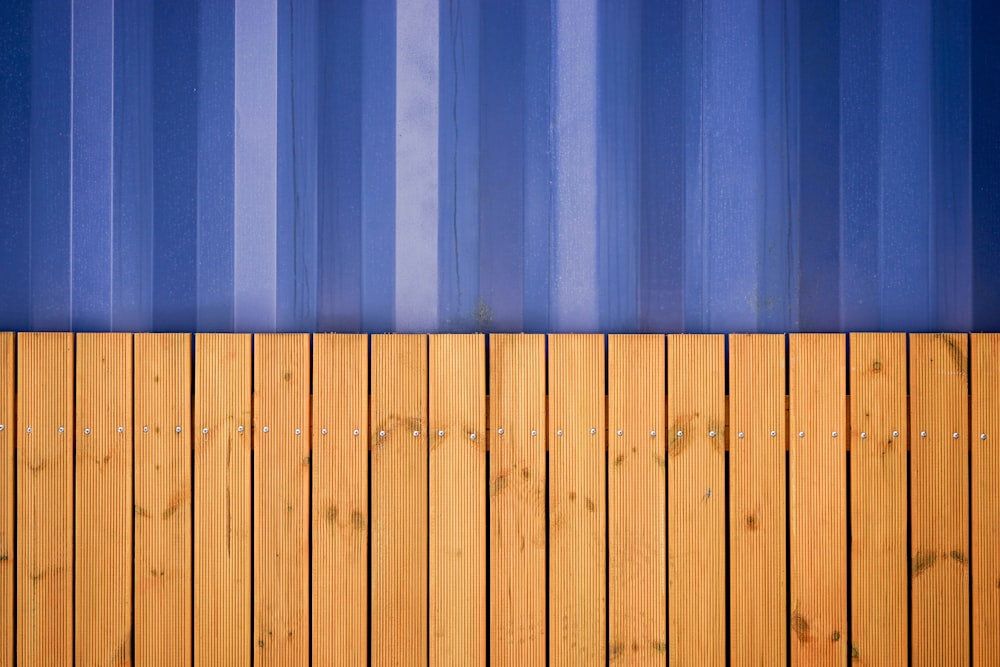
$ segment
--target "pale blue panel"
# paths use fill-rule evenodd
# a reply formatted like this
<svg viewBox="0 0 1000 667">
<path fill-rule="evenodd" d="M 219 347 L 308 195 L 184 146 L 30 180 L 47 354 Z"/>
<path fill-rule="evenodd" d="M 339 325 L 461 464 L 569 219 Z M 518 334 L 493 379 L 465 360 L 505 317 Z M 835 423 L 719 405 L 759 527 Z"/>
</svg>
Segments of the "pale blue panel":
<svg viewBox="0 0 1000 667">
<path fill-rule="evenodd" d="M 236 3 L 235 20 L 235 107 L 234 208 L 235 212 L 234 245 L 234 328 L 238 331 L 275 331 L 276 325 L 277 253 L 276 183 L 277 172 L 277 6 L 272 0 L 242 0 Z"/>
<path fill-rule="evenodd" d="M 112 206 L 114 99 L 114 0 L 74 0 L 72 50 L 71 178 L 72 328 L 78 331 L 109 331 L 112 327 Z"/>
<path fill-rule="evenodd" d="M 600 329 L 597 271 L 598 244 L 597 149 L 598 76 L 598 0 L 553 0 L 554 19 L 553 34 L 554 45 L 552 122 L 553 128 L 553 204 L 550 326 L 559 331 L 592 332 Z"/>
<path fill-rule="evenodd" d="M 479 0 L 454 0 L 440 5 L 439 164 L 439 222 L 438 235 L 439 327 L 451 331 L 475 331 L 484 329 L 484 323 L 489 320 L 485 307 L 481 308 L 479 277 L 480 255 L 480 30 L 494 29 L 481 23 Z"/>
<path fill-rule="evenodd" d="M 277 302 L 276 325 L 280 331 L 311 331 L 317 322 L 317 140 L 318 83 L 322 67 L 318 59 L 319 13 L 316 0 L 283 0 L 279 3 L 277 116 L 278 120 L 277 207 Z"/>
<path fill-rule="evenodd" d="M 397 0 L 396 31 L 396 215 L 396 278 L 395 329 L 401 332 L 437 331 L 439 327 L 438 312 L 439 135 L 439 0 Z"/>
</svg>

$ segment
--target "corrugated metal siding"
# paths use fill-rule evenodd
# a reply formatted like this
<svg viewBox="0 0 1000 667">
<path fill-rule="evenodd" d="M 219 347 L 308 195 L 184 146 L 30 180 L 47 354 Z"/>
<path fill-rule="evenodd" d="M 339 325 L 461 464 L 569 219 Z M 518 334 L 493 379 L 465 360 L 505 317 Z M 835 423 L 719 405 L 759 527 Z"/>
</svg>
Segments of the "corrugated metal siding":
<svg viewBox="0 0 1000 667">
<path fill-rule="evenodd" d="M 757 0 L 8 0 L 0 11 L 0 328 L 24 330 L 369 331 L 752 331 L 1000 329 L 1000 46 L 1000 10 L 987 0 Z"/>
</svg>

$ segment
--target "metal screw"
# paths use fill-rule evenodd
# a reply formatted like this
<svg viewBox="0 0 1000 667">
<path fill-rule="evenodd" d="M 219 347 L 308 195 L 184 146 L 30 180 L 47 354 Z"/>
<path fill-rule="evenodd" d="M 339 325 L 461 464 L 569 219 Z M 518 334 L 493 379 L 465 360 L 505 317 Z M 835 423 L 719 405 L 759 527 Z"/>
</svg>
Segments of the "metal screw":
<svg viewBox="0 0 1000 667">
<path fill-rule="evenodd" d="M 867 434 L 866 432 L 862 432 L 860 435 L 861 439 L 867 439 Z"/>
<path fill-rule="evenodd" d="M 744 432 L 740 431 L 738 434 L 738 438 L 742 440 L 745 436 Z"/>
<path fill-rule="evenodd" d="M 379 437 L 385 437 L 386 433 L 384 430 L 380 430 L 379 433 Z"/>
<path fill-rule="evenodd" d="M 143 432 L 146 433 L 148 433 L 149 429 L 148 425 L 143 427 Z"/>
<path fill-rule="evenodd" d="M 445 433 L 445 431 L 443 430 L 439 430 L 437 434 L 440 437 L 444 437 Z"/>
<path fill-rule="evenodd" d="M 832 432 L 832 437 L 834 438 L 838 437 L 838 433 L 835 431 Z"/>
<path fill-rule="evenodd" d="M 563 434 L 563 430 L 559 429 L 558 431 L 557 429 L 557 436 L 562 436 Z"/>
<path fill-rule="evenodd" d="M 5 427 L 3 424 L 0 424 L 0 431 L 3 431 Z"/>
<path fill-rule="evenodd" d="M 898 430 L 894 430 L 892 433 L 892 435 L 894 438 L 899 437 L 899 432 Z"/>
<path fill-rule="evenodd" d="M 264 433 L 269 433 L 269 428 L 268 426 L 264 426 L 262 430 L 263 430 Z"/>
<path fill-rule="evenodd" d="M 805 435 L 804 431 L 800 431 L 798 434 L 799 439 L 800 438 L 804 438 L 805 436 Z"/>
<path fill-rule="evenodd" d="M 84 430 L 84 434 L 86 435 L 90 435 L 91 431 L 91 429 L 89 428 L 85 428 Z"/>
<path fill-rule="evenodd" d="M 243 425 L 239 425 L 237 430 L 238 430 L 239 433 L 243 433 L 244 431 L 244 427 Z"/>
<path fill-rule="evenodd" d="M 927 432 L 925 431 L 921 431 L 920 436 L 920 437 L 925 438 L 927 437 Z"/>
<path fill-rule="evenodd" d="M 359 429 L 354 429 L 353 431 L 353 435 L 356 437 L 360 435 L 360 433 Z M 325 428 L 324 431 L 325 433 Z"/>
<path fill-rule="evenodd" d="M 301 435 L 301 430 L 300 428 L 296 428 L 295 431 L 295 435 Z"/>
<path fill-rule="evenodd" d="M 413 437 L 419 437 L 420 433 L 420 431 L 418 430 L 414 430 L 413 433 Z"/>
<path fill-rule="evenodd" d="M 683 436 L 683 432 L 682 430 L 678 430 L 676 434 L 677 437 L 679 438 Z"/>
<path fill-rule="evenodd" d="M 619 437 L 623 436 L 623 430 L 619 429 L 618 431 L 617 429 L 617 434 Z"/>
<path fill-rule="evenodd" d="M 29 426 L 28 428 L 27 426 L 26 432 L 29 434 L 31 434 L 33 429 Z"/>
<path fill-rule="evenodd" d="M 712 438 L 716 437 L 717 434 L 716 431 L 712 430 L 710 430 L 708 435 L 709 435 L 710 438 Z"/>
<path fill-rule="evenodd" d="M 64 433 L 65 432 L 65 428 L 63 426 L 59 426 L 58 428 L 58 432 L 60 433 Z"/>
<path fill-rule="evenodd" d="M 322 428 L 321 430 L 321 434 L 323 435 L 327 435 L 328 433 L 328 429 L 326 428 Z M 355 433 L 356 435 L 356 430 Z"/>
<path fill-rule="evenodd" d="M 497 433 L 502 436 L 504 434 L 504 430 L 502 427 L 497 429 Z"/>
<path fill-rule="evenodd" d="M 202 430 L 202 433 L 206 435 L 209 433 L 209 429 L 206 427 L 205 426 Z"/>
<path fill-rule="evenodd" d="M 656 438 L 656 431 L 654 430 L 653 429 L 650 433 L 650 437 Z"/>
<path fill-rule="evenodd" d="M 980 438 L 981 440 L 985 440 L 987 439 L 987 435 L 985 433 L 981 433 Z"/>
<path fill-rule="evenodd" d="M 175 432 L 177 433 L 181 433 L 182 431 L 182 427 L 180 426 L 176 426 L 175 428 Z"/>
<path fill-rule="evenodd" d="M 531 431 L 531 436 L 533 437 L 537 436 L 537 430 L 533 429 Z"/>
<path fill-rule="evenodd" d="M 772 437 L 776 437 L 777 433 L 776 430 L 771 430 L 770 432 L 770 436 Z"/>
<path fill-rule="evenodd" d="M 595 428 L 591 428 L 590 430 L 590 434 L 592 435 L 596 435 L 597 431 L 597 429 Z"/>
<path fill-rule="evenodd" d="M 476 440 L 477 436 L 476 433 L 471 433 L 469 436 L 470 440 Z"/>
<path fill-rule="evenodd" d="M 959 438 L 959 434 L 958 432 L 954 432 L 952 437 L 954 438 L 952 439 L 957 439 Z"/>
</svg>

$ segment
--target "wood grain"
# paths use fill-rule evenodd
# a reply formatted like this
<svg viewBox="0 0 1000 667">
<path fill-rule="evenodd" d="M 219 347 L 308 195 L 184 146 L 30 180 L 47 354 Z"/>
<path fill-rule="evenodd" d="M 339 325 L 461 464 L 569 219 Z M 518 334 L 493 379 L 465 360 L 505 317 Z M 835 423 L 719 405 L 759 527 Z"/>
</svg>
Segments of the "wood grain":
<svg viewBox="0 0 1000 667">
<path fill-rule="evenodd" d="M 427 410 L 427 338 L 423 335 L 392 335 L 371 336 L 371 507 L 372 529 L 371 562 L 371 659 L 373 665 L 425 665 L 428 659 L 428 459 Z"/>
<path fill-rule="evenodd" d="M 791 578 L 790 620 L 792 665 L 843 665 L 848 658 L 847 615 L 847 564 L 846 523 L 847 519 L 846 460 L 846 349 L 844 336 L 839 334 L 790 334 L 789 339 L 789 382 L 790 414 L 789 475 Z"/>
<path fill-rule="evenodd" d="M 564 665 L 580 666 L 604 664 L 606 660 L 606 467 L 604 390 L 605 384 L 604 339 L 599 335 L 556 334 L 549 336 L 549 522 L 550 548 L 549 571 L 549 657 L 552 667 Z"/>
<path fill-rule="evenodd" d="M 251 340 L 247 334 L 198 334 L 195 339 L 194 468 L 195 493 L 194 578 L 194 632 L 195 666 L 202 667 L 251 664 Z M 188 425 L 179 423 L 175 428 L 176 437 L 181 439 Z"/>
<path fill-rule="evenodd" d="M 479 334 L 461 335 L 442 334 L 429 336 L 429 591 L 430 665 L 458 665 L 486 665 L 486 449 L 487 445 L 485 405 L 486 378 L 485 337 Z"/>
<path fill-rule="evenodd" d="M 544 663 L 546 658 L 546 522 L 545 336 L 537 334 L 490 335 L 490 430 L 489 443 L 490 585 L 490 664 L 499 666 L 514 667 Z"/>
<path fill-rule="evenodd" d="M 972 457 L 972 522 L 972 656 L 973 664 L 980 665 L 1000 664 L 1000 334 L 971 334 L 971 347 L 973 364 L 972 377 L 972 428 L 971 435 Z"/>
<path fill-rule="evenodd" d="M 134 377 L 135 545 L 135 664 L 140 667 L 146 665 L 190 665 L 192 656 L 192 471 L 190 429 L 184 429 L 180 435 L 175 432 L 176 424 L 191 424 L 192 371 L 190 334 L 136 334 L 134 338 L 135 373 Z"/>
<path fill-rule="evenodd" d="M 969 577 L 968 374 L 967 337 L 963 334 L 915 334 L 910 337 L 911 446 L 910 450 L 911 514 L 912 657 L 914 665 L 968 665 L 970 660 Z"/>
<path fill-rule="evenodd" d="M 892 665 L 906 662 L 908 654 L 907 553 L 907 424 L 906 405 L 907 362 L 905 333 L 850 334 L 851 440 L 850 467 L 852 625 L 851 658 L 867 665 Z"/>
<path fill-rule="evenodd" d="M 786 565 L 786 535 L 787 505 L 786 488 L 785 339 L 783 335 L 729 335 L 730 373 L 729 483 L 730 595 L 731 660 L 733 665 L 785 664 L 787 660 L 788 613 L 786 599 L 788 576 Z"/>
<path fill-rule="evenodd" d="M 312 656 L 314 665 L 366 665 L 368 657 L 368 562 L 369 546 L 368 473 L 368 338 L 363 335 L 316 334 L 313 339 L 312 508 Z"/>
<path fill-rule="evenodd" d="M 14 475 L 15 449 L 14 445 L 15 387 L 14 363 L 15 343 L 13 332 L 0 332 L 0 427 L 0 524 L 0 667 L 13 666 L 15 640 L 14 633 L 14 595 L 15 543 L 14 502 L 15 498 Z"/>
<path fill-rule="evenodd" d="M 609 658 L 612 662 L 633 665 L 663 665 L 667 650 L 666 469 L 664 441 L 666 373 L 665 338 L 661 335 L 610 335 L 608 339 L 608 551 Z"/>
<path fill-rule="evenodd" d="M 668 490 L 669 655 L 671 664 L 723 665 L 726 657 L 725 573 L 725 372 L 724 337 L 720 335 L 669 335 L 667 346 L 667 376 L 668 408 L 666 441 Z"/>
</svg>

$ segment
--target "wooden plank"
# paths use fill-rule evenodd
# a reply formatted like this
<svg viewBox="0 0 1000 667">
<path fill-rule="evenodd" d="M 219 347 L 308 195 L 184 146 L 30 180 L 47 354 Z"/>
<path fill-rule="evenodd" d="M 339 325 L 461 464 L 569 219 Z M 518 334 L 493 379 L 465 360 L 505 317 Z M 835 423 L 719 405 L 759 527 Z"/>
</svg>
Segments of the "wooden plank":
<svg viewBox="0 0 1000 667">
<path fill-rule="evenodd" d="M 427 339 L 425 335 L 376 335 L 371 337 L 371 508 L 372 528 L 371 561 L 371 659 L 373 665 L 426 665 L 428 657 L 427 619 L 428 530 Z"/>
<path fill-rule="evenodd" d="M 77 339 L 76 410 L 75 605 L 75 654 L 77 664 L 98 665 L 119 665 L 129 660 L 132 652 L 132 517 L 133 510 L 132 457 L 132 334 L 78 334 Z"/>
<path fill-rule="evenodd" d="M 843 665 L 848 655 L 847 618 L 846 469 L 847 425 L 846 402 L 846 360 L 845 337 L 840 334 L 790 334 L 789 339 L 789 382 L 790 410 L 789 477 L 791 573 L 790 621 L 792 665 Z"/>
<path fill-rule="evenodd" d="M 549 573 L 549 661 L 553 667 L 605 664 L 606 659 L 606 469 L 604 392 L 605 384 L 604 339 L 599 335 L 558 334 L 549 336 L 549 524 L 550 546 Z"/>
<path fill-rule="evenodd" d="M 546 653 L 546 521 L 545 336 L 539 334 L 499 335 L 490 335 L 490 434 L 489 473 L 490 524 L 490 661 L 493 665 L 511 667 L 544 664 Z"/>
<path fill-rule="evenodd" d="M 730 365 L 729 491 L 730 495 L 730 648 L 733 665 L 787 664 L 787 610 L 786 529 L 787 509 L 786 486 L 785 339 L 783 335 L 729 335 Z"/>
<path fill-rule="evenodd" d="M 482 334 L 459 335 L 440 334 L 429 337 L 429 589 L 430 665 L 486 665 L 486 426 L 485 403 L 486 381 L 485 338 Z"/>
<path fill-rule="evenodd" d="M 913 334 L 910 338 L 911 445 L 910 449 L 911 517 L 912 658 L 914 665 L 968 665 L 970 661 L 969 579 L 968 372 L 967 339 L 965 334 Z"/>
<path fill-rule="evenodd" d="M 14 437 L 14 407 L 15 395 L 14 356 L 15 348 L 13 332 L 0 332 L 0 666 L 13 666 L 14 646 L 14 549 L 15 545 L 14 502 L 14 462 L 15 458 Z"/>
<path fill-rule="evenodd" d="M 313 661 L 315 665 L 366 665 L 368 658 L 367 638 L 368 624 L 368 445 L 368 338 L 364 335 L 318 335 L 313 337 L 313 440 L 312 621 Z"/>
<path fill-rule="evenodd" d="M 251 337 L 244 334 L 198 334 L 195 341 L 194 470 L 195 499 L 194 570 L 194 635 L 195 665 L 251 664 Z M 174 431 L 182 435 L 188 425 L 178 424 Z"/>
<path fill-rule="evenodd" d="M 190 665 L 192 656 L 192 464 L 190 427 L 177 434 L 175 426 L 191 424 L 192 367 L 191 338 L 190 334 L 136 334 L 134 338 L 135 373 L 134 378 L 135 554 L 135 665 L 157 666 Z"/>
<path fill-rule="evenodd" d="M 669 335 L 667 349 L 668 433 L 664 435 L 667 451 L 668 505 L 669 651 L 671 664 L 722 665 L 726 658 L 725 573 L 725 377 L 724 335 Z"/>
<path fill-rule="evenodd" d="M 851 557 L 852 633 L 850 651 L 851 658 L 867 665 L 889 665 L 905 662 L 908 654 L 907 555 L 907 435 L 906 402 L 907 362 L 905 333 L 850 334 L 851 440 L 850 469 L 851 475 Z"/>
<path fill-rule="evenodd" d="M 981 665 L 1000 664 L 1000 480 L 1000 378 L 1000 334 L 972 334 L 971 342 L 973 363 L 972 380 L 972 523 L 972 664 Z"/>
<path fill-rule="evenodd" d="M 666 487 L 665 438 L 651 435 L 664 433 L 666 376 L 665 340 L 662 335 L 610 335 L 608 339 L 608 546 L 609 660 L 631 664 L 663 665 L 667 649 L 666 609 L 667 605 L 666 562 Z"/>
<path fill-rule="evenodd" d="M 28 665 L 73 665 L 73 504 L 74 339 L 72 334 L 20 333 L 18 337 L 18 384 L 17 501 L 16 644 L 18 663 Z"/>
<path fill-rule="evenodd" d="M 309 605 L 310 437 L 310 336 L 303 334 L 261 334 L 254 337 L 254 566 L 254 665 L 308 665 L 310 644 Z"/>
</svg>

